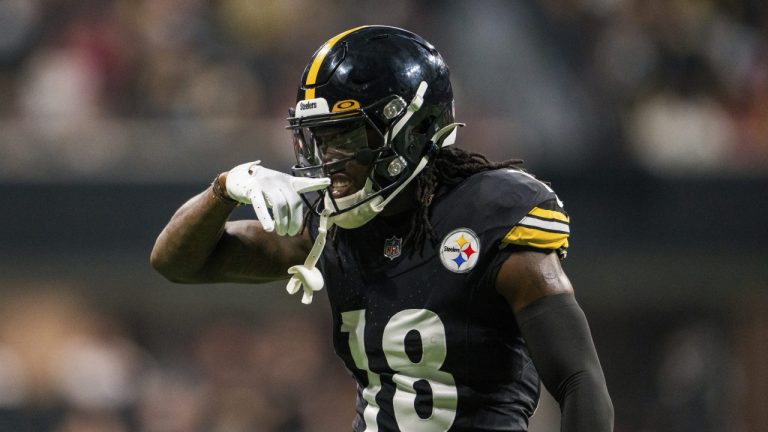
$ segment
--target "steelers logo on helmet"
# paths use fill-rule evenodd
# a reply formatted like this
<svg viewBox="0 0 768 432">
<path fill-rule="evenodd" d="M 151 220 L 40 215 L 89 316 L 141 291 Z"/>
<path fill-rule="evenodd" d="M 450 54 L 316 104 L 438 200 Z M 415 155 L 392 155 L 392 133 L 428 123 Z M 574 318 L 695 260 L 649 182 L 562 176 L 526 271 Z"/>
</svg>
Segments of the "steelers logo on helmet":
<svg viewBox="0 0 768 432">
<path fill-rule="evenodd" d="M 474 268 L 480 256 L 480 242 L 476 234 L 471 230 L 467 228 L 460 228 L 451 232 L 445 236 L 441 244 L 439 251 L 441 261 L 445 268 L 455 273 L 464 273 L 468 272 Z"/>
</svg>

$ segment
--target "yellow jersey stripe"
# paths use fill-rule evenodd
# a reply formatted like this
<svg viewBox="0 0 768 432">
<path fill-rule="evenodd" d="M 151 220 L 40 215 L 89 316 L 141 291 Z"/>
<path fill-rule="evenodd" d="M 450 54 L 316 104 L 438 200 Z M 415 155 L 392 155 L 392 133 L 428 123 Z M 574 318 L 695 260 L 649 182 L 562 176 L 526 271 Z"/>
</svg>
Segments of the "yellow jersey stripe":
<svg viewBox="0 0 768 432">
<path fill-rule="evenodd" d="M 546 219 L 551 219 L 569 223 L 569 217 L 563 213 L 558 211 L 552 210 L 548 210 L 537 207 L 535 207 L 527 214 L 534 216 Z"/>
<path fill-rule="evenodd" d="M 502 247 L 507 244 L 526 246 L 543 249 L 553 249 L 568 248 L 568 234 L 562 233 L 544 231 L 533 228 L 521 226 L 515 226 L 506 234 L 502 241 Z"/>
<path fill-rule="evenodd" d="M 306 78 L 305 87 L 310 86 L 315 84 L 317 79 L 318 74 L 323 61 L 330 50 L 339 40 L 348 34 L 368 26 L 360 26 L 348 30 L 339 34 L 327 41 L 323 47 L 319 50 L 310 67 Z M 305 95 L 304 99 L 311 99 L 315 98 L 315 88 L 307 88 L 305 91 Z"/>
</svg>

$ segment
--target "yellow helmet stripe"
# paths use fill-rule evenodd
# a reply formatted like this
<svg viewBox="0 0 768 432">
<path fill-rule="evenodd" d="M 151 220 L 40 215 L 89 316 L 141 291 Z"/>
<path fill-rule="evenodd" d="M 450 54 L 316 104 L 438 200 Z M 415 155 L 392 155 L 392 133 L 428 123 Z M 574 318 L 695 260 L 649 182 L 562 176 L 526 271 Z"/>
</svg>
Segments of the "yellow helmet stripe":
<svg viewBox="0 0 768 432">
<path fill-rule="evenodd" d="M 317 79 L 318 73 L 323 61 L 330 50 L 339 40 L 348 34 L 368 26 L 360 26 L 348 30 L 339 34 L 327 41 L 323 47 L 319 50 L 312 63 L 308 72 L 305 84 L 305 87 L 310 86 L 315 84 Z M 307 88 L 305 91 L 305 95 L 304 99 L 311 99 L 315 98 L 315 88 Z"/>
</svg>

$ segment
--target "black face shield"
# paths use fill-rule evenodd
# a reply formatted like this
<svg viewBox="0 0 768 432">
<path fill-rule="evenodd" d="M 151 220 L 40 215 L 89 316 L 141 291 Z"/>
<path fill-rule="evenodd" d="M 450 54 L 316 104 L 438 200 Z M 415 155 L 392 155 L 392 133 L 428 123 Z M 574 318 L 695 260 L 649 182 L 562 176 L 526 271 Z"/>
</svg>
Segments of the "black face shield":
<svg viewBox="0 0 768 432">
<path fill-rule="evenodd" d="M 366 202 L 371 198 L 384 194 L 398 186 L 410 173 L 407 165 L 392 148 L 390 134 L 391 128 L 404 114 L 406 105 L 402 98 L 392 95 L 366 107 L 336 112 L 296 116 L 296 109 L 289 110 L 288 129 L 292 130 L 293 142 L 297 163 L 292 169 L 294 176 L 311 177 L 328 177 L 345 169 L 346 164 L 354 161 L 361 165 L 372 167 L 368 178 L 373 194 L 351 207 L 341 210 L 327 191 L 319 191 L 320 195 L 329 196 L 334 213 L 348 210 Z M 318 204 L 312 208 L 318 212 L 322 210 L 321 203 L 325 201 L 320 199 Z M 304 201 L 312 201 L 306 197 Z M 324 104 L 318 100 L 318 105 Z"/>
<path fill-rule="evenodd" d="M 346 163 L 354 160 L 362 165 L 371 165 L 376 155 L 383 149 L 382 138 L 376 136 L 376 132 L 367 127 L 360 119 L 334 125 L 296 128 L 293 132 L 294 148 L 298 164 L 292 168 L 294 175 L 306 177 L 328 177 L 335 173 L 343 170 Z"/>
</svg>

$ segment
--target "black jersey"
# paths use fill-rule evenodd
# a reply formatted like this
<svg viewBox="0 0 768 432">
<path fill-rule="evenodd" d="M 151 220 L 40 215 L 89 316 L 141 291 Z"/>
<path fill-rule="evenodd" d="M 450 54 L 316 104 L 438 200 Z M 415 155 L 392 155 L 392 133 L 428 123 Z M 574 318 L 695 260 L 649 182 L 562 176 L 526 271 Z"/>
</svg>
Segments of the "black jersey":
<svg viewBox="0 0 768 432">
<path fill-rule="evenodd" d="M 319 265 L 324 276 L 334 321 L 334 348 L 358 383 L 357 412 L 353 431 L 524 431 L 539 399 L 539 381 L 508 303 L 495 289 L 495 280 L 500 264 L 517 247 L 556 250 L 563 255 L 568 245 L 568 217 L 552 189 L 520 170 L 500 169 L 474 175 L 433 200 L 431 222 L 440 241 L 436 244 L 427 241 L 422 251 L 406 250 L 402 241 L 409 228 L 410 214 L 387 218 L 379 217 L 355 230 L 336 229 L 334 240 L 329 240 Z"/>
</svg>

